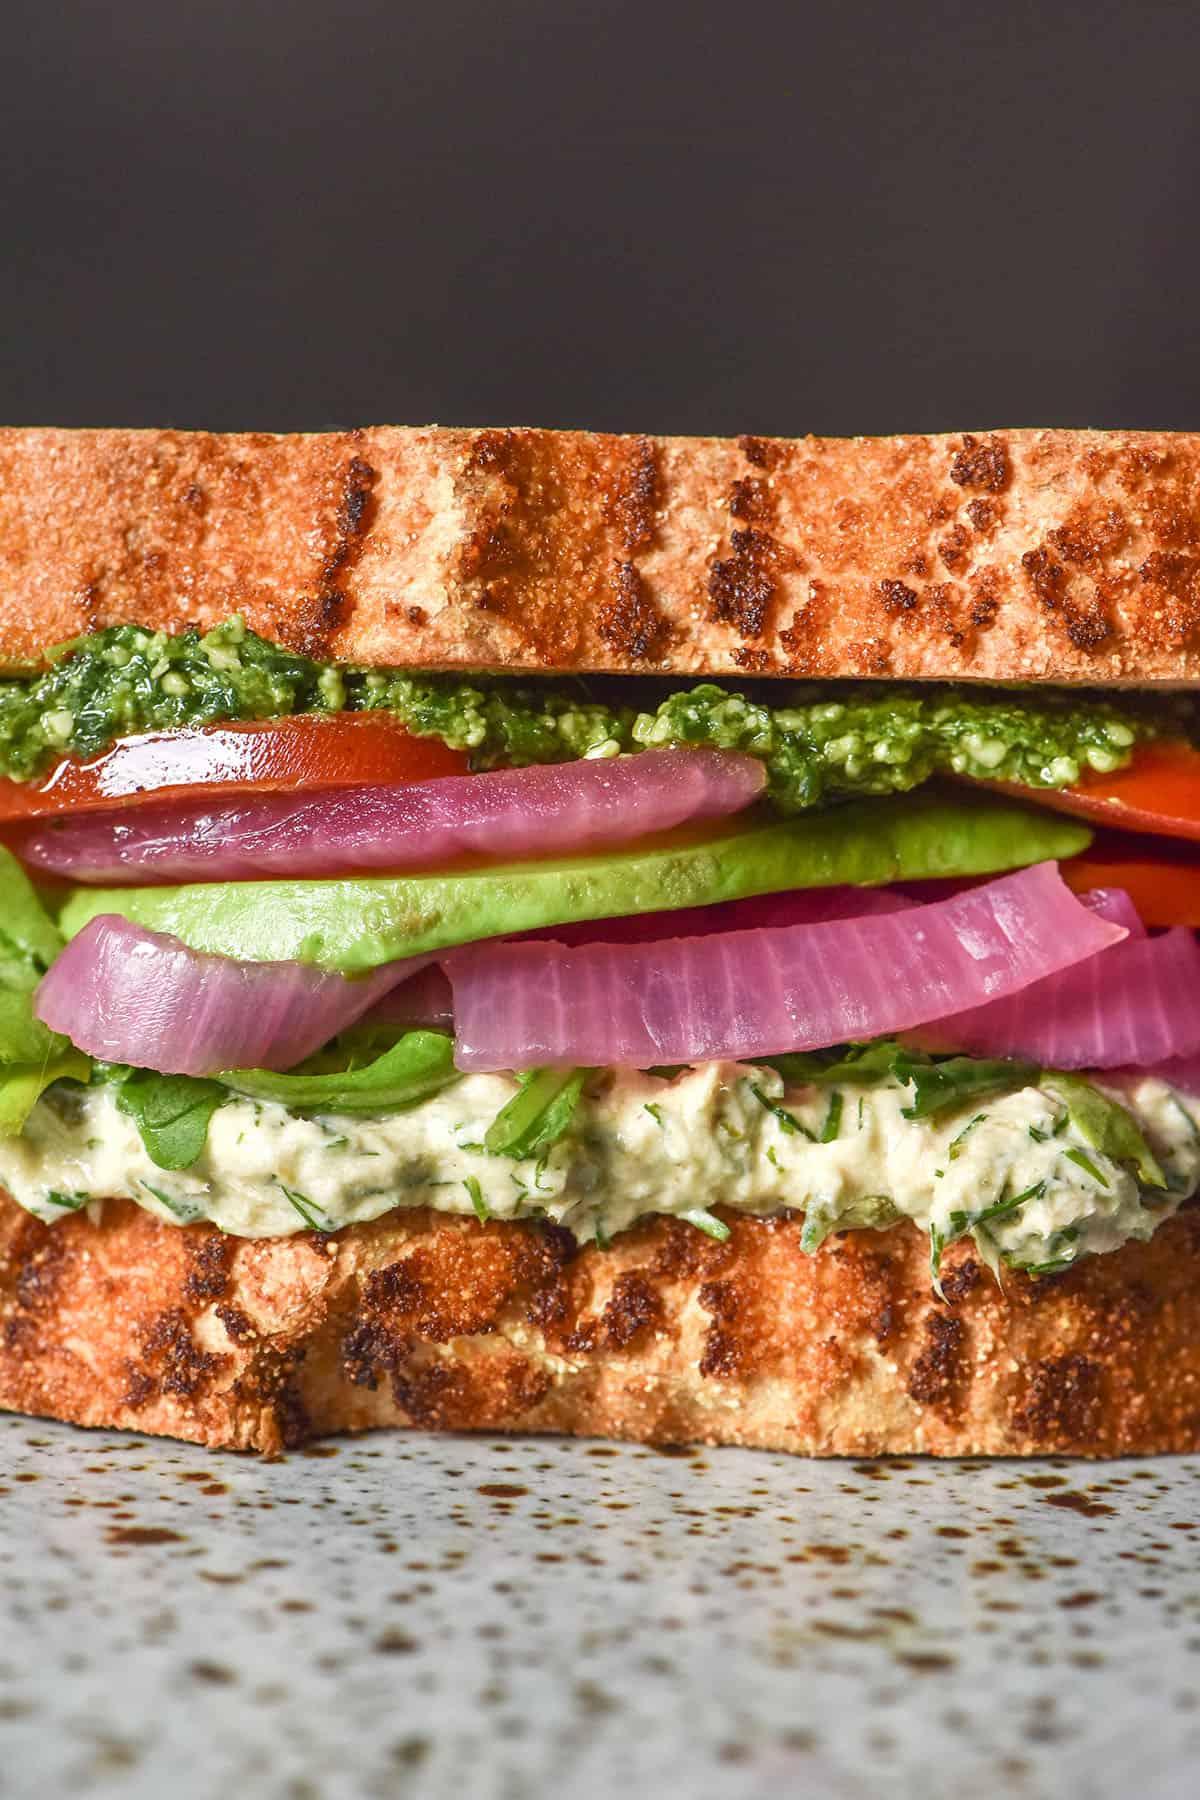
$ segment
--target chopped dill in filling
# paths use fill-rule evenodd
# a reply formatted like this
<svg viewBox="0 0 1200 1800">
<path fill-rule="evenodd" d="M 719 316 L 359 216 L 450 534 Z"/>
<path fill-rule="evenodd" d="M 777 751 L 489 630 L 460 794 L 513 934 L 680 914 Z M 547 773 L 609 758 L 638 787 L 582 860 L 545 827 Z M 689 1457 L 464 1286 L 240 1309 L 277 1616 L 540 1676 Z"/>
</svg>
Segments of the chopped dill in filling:
<svg viewBox="0 0 1200 1800">
<path fill-rule="evenodd" d="M 1045 789 L 1069 786 L 1088 770 L 1108 774 L 1127 763 L 1138 740 L 1169 732 L 1192 735 L 1195 705 L 1189 695 L 1113 698 L 1089 692 L 847 682 L 679 685 L 645 677 L 539 678 L 419 673 L 316 662 L 268 643 L 235 617 L 205 634 L 190 629 L 174 636 L 125 624 L 52 649 L 45 669 L 0 680 L 0 774 L 31 779 L 59 754 L 94 755 L 122 736 L 157 730 L 313 712 L 387 710 L 413 731 L 468 752 L 479 770 L 682 745 L 735 749 L 761 758 L 767 769 L 769 795 L 779 809 L 792 813 L 843 798 L 906 791 L 938 773 L 1014 781 Z"/>
</svg>

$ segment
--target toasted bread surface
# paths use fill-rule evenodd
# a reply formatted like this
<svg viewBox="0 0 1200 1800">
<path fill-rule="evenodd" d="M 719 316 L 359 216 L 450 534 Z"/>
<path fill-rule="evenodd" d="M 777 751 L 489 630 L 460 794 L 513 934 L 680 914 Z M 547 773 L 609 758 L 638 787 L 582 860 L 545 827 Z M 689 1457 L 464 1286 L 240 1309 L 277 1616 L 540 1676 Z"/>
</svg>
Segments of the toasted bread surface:
<svg viewBox="0 0 1200 1800">
<path fill-rule="evenodd" d="M 314 656 L 409 667 L 1133 683 L 1200 680 L 1200 434 L 1021 430 L 867 439 L 688 439 L 550 431 L 380 428 L 312 436 L 131 431 L 8 430 L 0 433 L 0 662 L 28 663 L 48 645 L 114 622 L 209 625 L 239 609 L 262 635 Z"/>
<path fill-rule="evenodd" d="M 800 1220 L 730 1218 L 731 1239 L 718 1244 L 682 1222 L 656 1216 L 618 1238 L 610 1251 L 581 1250 L 560 1230 L 403 1212 L 332 1235 L 254 1242 L 158 1223 L 128 1202 L 105 1203 L 99 1223 L 82 1213 L 48 1228 L 0 1198 L 0 1406 L 29 1413 L 274 1453 L 319 1434 L 394 1425 L 421 1429 L 550 1431 L 664 1441 L 741 1444 L 816 1454 L 1128 1454 L 1200 1450 L 1200 1209 L 1186 1208 L 1152 1237 L 1047 1280 L 1009 1276 L 1002 1291 L 961 1245 L 947 1254 L 944 1303 L 930 1291 L 927 1242 L 912 1226 L 842 1235 L 810 1257 L 800 1250 Z"/>
</svg>

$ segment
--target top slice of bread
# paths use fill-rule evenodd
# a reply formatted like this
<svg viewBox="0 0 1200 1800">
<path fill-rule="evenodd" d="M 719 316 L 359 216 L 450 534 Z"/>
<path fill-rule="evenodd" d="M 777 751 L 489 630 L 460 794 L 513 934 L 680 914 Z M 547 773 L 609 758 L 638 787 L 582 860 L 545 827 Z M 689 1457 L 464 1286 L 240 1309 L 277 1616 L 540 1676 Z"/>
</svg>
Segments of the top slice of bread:
<svg viewBox="0 0 1200 1800">
<path fill-rule="evenodd" d="M 306 436 L 129 431 L 10 430 L 0 433 L 0 663 L 29 663 L 49 644 L 117 622 L 209 625 L 237 610 L 261 634 L 314 656 L 409 667 L 1144 684 L 1200 682 L 1200 434 L 1032 430 L 873 439 L 687 439 L 514 429 L 376 429 Z"/>
</svg>

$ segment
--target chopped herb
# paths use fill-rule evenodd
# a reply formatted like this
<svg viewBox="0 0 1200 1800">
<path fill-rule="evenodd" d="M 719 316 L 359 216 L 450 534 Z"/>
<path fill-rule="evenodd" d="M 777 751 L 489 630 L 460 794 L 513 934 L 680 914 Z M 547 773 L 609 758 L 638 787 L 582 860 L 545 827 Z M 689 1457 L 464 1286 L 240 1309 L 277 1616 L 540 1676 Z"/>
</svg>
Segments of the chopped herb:
<svg viewBox="0 0 1200 1800">
<path fill-rule="evenodd" d="M 189 1202 L 179 1200 L 142 1178 L 138 1178 L 140 1185 L 144 1188 L 176 1217 L 185 1222 L 191 1222 L 199 1216 L 199 1210 Z"/>
<path fill-rule="evenodd" d="M 1100 1186 L 1108 1190 L 1111 1184 L 1084 1151 L 1075 1147 L 1069 1147 L 1062 1152 L 1064 1158 L 1083 1170 Z"/>
<path fill-rule="evenodd" d="M 65 1193 L 55 1190 L 49 1190 L 45 1197 L 46 1203 L 53 1205 L 67 1211 L 78 1211 L 90 1203 L 91 1195 L 77 1192 Z"/>
<path fill-rule="evenodd" d="M 644 1103 L 643 1110 L 653 1118 L 661 1129 L 665 1129 L 665 1121 L 662 1108 L 655 1103 Z"/>
<path fill-rule="evenodd" d="M 1200 1141 L 1200 1126 L 1191 1112 L 1185 1107 L 1177 1094 L 1173 1090 L 1168 1093 L 1168 1098 L 1181 1116 L 1188 1129 L 1193 1141 Z"/>
<path fill-rule="evenodd" d="M 843 1093 L 836 1089 L 831 1096 L 827 1113 L 818 1141 L 824 1144 L 834 1141 L 839 1135 L 843 1109 Z"/>
<path fill-rule="evenodd" d="M 546 1151 L 558 1141 L 570 1127 L 589 1069 L 544 1068 L 526 1073 L 517 1093 L 500 1111 L 489 1126 L 484 1141 L 488 1153 L 516 1158 L 526 1158 Z"/>
<path fill-rule="evenodd" d="M 1028 1128 L 1028 1134 L 1032 1140 L 1040 1144 L 1049 1141 L 1051 1134 L 1040 1129 L 1037 1126 L 1030 1124 Z"/>
<path fill-rule="evenodd" d="M 750 1091 L 763 1108 L 774 1116 L 785 1133 L 789 1135 L 802 1135 L 810 1141 L 817 1142 L 816 1135 L 787 1109 L 770 1098 L 758 1084 L 750 1083 Z"/>
<path fill-rule="evenodd" d="M 932 1286 L 940 1299 L 945 1300 L 945 1295 L 942 1287 L 940 1275 L 941 1262 L 947 1240 L 936 1224 L 931 1222 L 929 1230 L 930 1240 L 930 1269 Z"/>
<path fill-rule="evenodd" d="M 1029 1275 L 1038 1276 L 1057 1274 L 1072 1266 L 1078 1257 L 1073 1247 L 1078 1241 L 1080 1234 L 1076 1228 L 1067 1227 L 1054 1234 L 1048 1244 L 1051 1254 L 1048 1259 L 1036 1264 L 1021 1264 L 1010 1261 L 1010 1265 Z"/>
<path fill-rule="evenodd" d="M 964 1128 L 951 1141 L 948 1147 L 948 1157 L 951 1162 L 955 1161 L 961 1155 L 965 1141 L 972 1131 L 988 1117 L 984 1111 L 976 1114 Z"/>
<path fill-rule="evenodd" d="M 1165 1175 L 1131 1113 L 1078 1075 L 1046 1070 L 1041 1082 L 1066 1105 L 1070 1123 L 1085 1142 L 1114 1161 L 1131 1164 L 1141 1185 L 1157 1188 L 1166 1187 Z M 1070 1160 L 1078 1162 L 1078 1156 L 1071 1155 Z"/>
<path fill-rule="evenodd" d="M 471 1176 L 464 1180 L 463 1185 L 471 1200 L 473 1208 L 477 1217 L 481 1223 L 487 1223 L 492 1217 L 491 1210 L 483 1195 L 480 1183 L 477 1177 Z"/>
<path fill-rule="evenodd" d="M 326 1229 L 326 1222 L 318 1209 L 308 1197 L 287 1187 L 283 1182 L 279 1180 L 279 1185 L 288 1201 L 312 1231 L 321 1231 Z"/>
<path fill-rule="evenodd" d="M 776 1169 L 783 1173 L 782 1166 L 779 1162 L 773 1145 L 768 1145 L 766 1152 L 767 1158 Z"/>
<path fill-rule="evenodd" d="M 534 1186 L 536 1190 L 545 1192 L 553 1191 L 553 1183 L 543 1186 L 542 1177 L 548 1164 L 548 1152 L 544 1152 L 535 1165 L 534 1176 Z"/>
<path fill-rule="evenodd" d="M 902 1215 L 887 1195 L 864 1195 L 840 1205 L 806 1196 L 803 1203 L 804 1219 L 800 1242 L 801 1249 L 807 1253 L 814 1253 L 830 1234 L 852 1229 L 884 1229 L 897 1221 Z"/>
<path fill-rule="evenodd" d="M 695 1208 L 684 1212 L 680 1215 L 685 1221 L 714 1239 L 721 1242 L 728 1240 L 731 1234 L 730 1227 L 705 1208 Z"/>
<path fill-rule="evenodd" d="M 1015 1196 L 1006 1197 L 1002 1194 L 998 1200 L 983 1208 L 970 1213 L 957 1210 L 948 1215 L 950 1231 L 946 1241 L 953 1242 L 970 1232 L 997 1219 L 1010 1216 L 1030 1201 L 1043 1197 L 1046 1187 L 1046 1180 L 1041 1180 Z"/>
</svg>

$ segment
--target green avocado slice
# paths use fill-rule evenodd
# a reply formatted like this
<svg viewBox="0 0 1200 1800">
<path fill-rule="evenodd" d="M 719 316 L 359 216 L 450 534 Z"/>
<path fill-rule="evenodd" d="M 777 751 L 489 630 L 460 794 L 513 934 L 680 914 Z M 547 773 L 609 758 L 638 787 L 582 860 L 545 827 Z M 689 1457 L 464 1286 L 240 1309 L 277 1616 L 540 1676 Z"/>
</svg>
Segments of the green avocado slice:
<svg viewBox="0 0 1200 1800">
<path fill-rule="evenodd" d="M 99 914 L 116 914 L 202 950 L 250 961 L 297 960 L 350 974 L 363 973 L 386 962 L 484 939 L 558 924 L 704 905 L 797 887 L 874 886 L 894 881 L 987 874 L 1078 854 L 1092 841 L 1088 827 L 1063 816 L 980 795 L 960 802 L 927 788 L 904 796 L 869 799 L 783 822 L 755 822 L 670 842 L 645 840 L 624 850 L 586 858 L 494 866 L 416 876 L 193 884 L 183 886 L 75 890 L 61 912 L 61 929 L 69 938 Z"/>
</svg>

